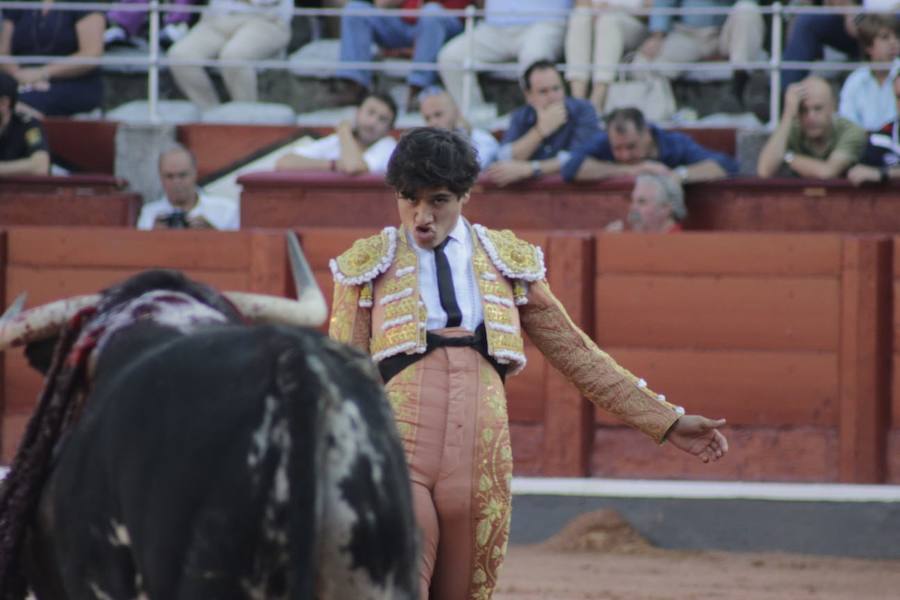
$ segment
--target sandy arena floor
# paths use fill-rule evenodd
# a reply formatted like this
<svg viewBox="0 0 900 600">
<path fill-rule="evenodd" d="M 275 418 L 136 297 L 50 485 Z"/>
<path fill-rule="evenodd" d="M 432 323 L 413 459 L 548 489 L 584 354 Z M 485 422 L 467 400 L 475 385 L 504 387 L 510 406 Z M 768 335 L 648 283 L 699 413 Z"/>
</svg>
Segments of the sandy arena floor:
<svg viewBox="0 0 900 600">
<path fill-rule="evenodd" d="M 557 536 L 540 545 L 510 547 L 494 600 L 869 600 L 900 600 L 900 560 L 867 560 L 778 553 L 742 553 L 665 550 L 652 547 L 610 510 L 584 515 Z"/>
</svg>

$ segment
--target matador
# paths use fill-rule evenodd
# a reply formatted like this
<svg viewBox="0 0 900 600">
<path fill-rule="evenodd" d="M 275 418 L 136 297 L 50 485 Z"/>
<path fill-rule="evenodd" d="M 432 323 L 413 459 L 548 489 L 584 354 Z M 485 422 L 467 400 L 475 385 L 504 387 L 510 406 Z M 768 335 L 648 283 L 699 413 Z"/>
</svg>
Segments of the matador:
<svg viewBox="0 0 900 600">
<path fill-rule="evenodd" d="M 727 441 L 719 430 L 725 421 L 686 414 L 618 364 L 575 325 L 548 285 L 542 250 L 507 231 L 498 231 L 470 223 L 461 215 L 480 168 L 468 141 L 450 131 L 422 127 L 405 133 L 390 160 L 386 181 L 395 189 L 401 224 L 359 241 L 330 263 L 335 282 L 330 336 L 369 352 L 382 374 L 409 465 L 417 521 L 422 533 L 421 598 L 435 600 L 490 600 L 507 545 L 511 511 L 510 485 L 513 467 L 503 380 L 525 368 L 523 330 L 547 359 L 573 383 L 586 398 L 659 443 L 666 441 L 706 462 L 720 458 L 727 452 Z"/>
</svg>

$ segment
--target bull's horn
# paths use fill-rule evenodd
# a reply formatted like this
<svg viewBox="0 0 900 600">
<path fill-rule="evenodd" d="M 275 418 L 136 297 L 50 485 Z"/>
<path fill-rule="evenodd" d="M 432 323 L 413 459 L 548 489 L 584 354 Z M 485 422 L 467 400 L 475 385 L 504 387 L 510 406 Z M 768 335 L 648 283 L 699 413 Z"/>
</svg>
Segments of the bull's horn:
<svg viewBox="0 0 900 600">
<path fill-rule="evenodd" d="M 297 301 L 278 297 L 235 292 L 224 293 L 240 310 L 247 318 L 266 322 L 305 326 L 319 326 L 327 319 L 327 305 L 310 267 L 302 251 L 295 232 L 287 231 L 286 238 L 292 276 L 299 296 Z"/>
<path fill-rule="evenodd" d="M 57 333 L 76 313 L 85 308 L 97 304 L 100 299 L 99 295 L 94 294 L 73 297 L 49 303 L 29 310 L 9 318 L 0 323 L 0 350 L 25 344 L 50 337 Z"/>
<path fill-rule="evenodd" d="M 316 327 L 324 323 L 327 317 L 327 306 L 320 290 L 316 288 L 304 290 L 299 300 L 295 300 L 267 295 L 237 292 L 225 292 L 224 294 L 239 310 L 246 317 L 250 320 L 281 324 Z"/>
</svg>

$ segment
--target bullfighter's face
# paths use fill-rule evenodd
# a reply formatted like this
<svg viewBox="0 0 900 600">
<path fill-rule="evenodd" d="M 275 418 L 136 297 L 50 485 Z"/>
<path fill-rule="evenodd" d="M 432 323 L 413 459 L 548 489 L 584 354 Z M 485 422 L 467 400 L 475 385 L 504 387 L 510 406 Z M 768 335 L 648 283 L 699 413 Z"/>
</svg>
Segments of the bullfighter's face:
<svg viewBox="0 0 900 600">
<path fill-rule="evenodd" d="M 455 195 L 445 187 L 422 189 L 415 198 L 408 198 L 400 194 L 397 195 L 398 209 L 402 224 L 411 234 L 416 244 L 423 249 L 433 249 L 442 243 L 455 227 L 460 217 L 463 206 L 469 199 L 468 193 L 462 196 Z"/>
</svg>

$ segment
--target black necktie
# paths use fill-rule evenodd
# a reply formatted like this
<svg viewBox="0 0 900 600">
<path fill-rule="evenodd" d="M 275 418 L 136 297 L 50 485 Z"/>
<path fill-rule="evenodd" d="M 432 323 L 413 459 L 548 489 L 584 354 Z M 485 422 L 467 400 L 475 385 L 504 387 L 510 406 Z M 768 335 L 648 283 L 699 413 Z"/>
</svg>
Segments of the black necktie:
<svg viewBox="0 0 900 600">
<path fill-rule="evenodd" d="M 443 250 L 451 238 L 448 237 L 439 245 L 434 249 L 439 293 L 441 305 L 447 314 L 447 327 L 456 327 L 460 325 L 462 316 L 459 306 L 456 300 L 452 277 L 452 272 L 447 258 Z"/>
</svg>

